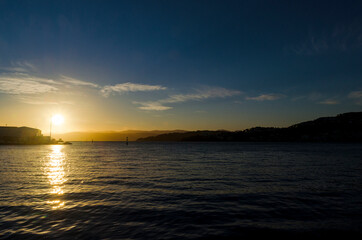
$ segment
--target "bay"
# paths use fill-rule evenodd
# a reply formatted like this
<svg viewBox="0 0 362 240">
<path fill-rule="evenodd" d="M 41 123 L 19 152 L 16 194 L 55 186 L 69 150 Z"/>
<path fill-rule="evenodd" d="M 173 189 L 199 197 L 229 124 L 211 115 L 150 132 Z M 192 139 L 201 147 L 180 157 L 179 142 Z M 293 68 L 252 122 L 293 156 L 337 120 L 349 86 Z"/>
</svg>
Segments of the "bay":
<svg viewBox="0 0 362 240">
<path fill-rule="evenodd" d="M 239 239 L 243 237 L 298 237 L 303 238 L 313 236 L 362 236 L 362 144 L 314 143 L 148 143 L 130 142 L 128 146 L 122 142 L 74 142 L 73 145 L 0 146 L 0 239 L 37 239 L 41 238 L 58 239 Z"/>
</svg>

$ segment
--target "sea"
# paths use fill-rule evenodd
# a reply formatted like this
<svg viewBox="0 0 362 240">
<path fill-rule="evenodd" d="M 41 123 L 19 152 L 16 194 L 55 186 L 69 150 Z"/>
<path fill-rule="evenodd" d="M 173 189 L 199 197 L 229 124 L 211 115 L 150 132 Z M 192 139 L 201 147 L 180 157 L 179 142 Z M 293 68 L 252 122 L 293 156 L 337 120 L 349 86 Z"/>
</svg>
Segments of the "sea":
<svg viewBox="0 0 362 240">
<path fill-rule="evenodd" d="M 362 239 L 362 143 L 276 143 L 172 142 L 121 142 L 73 142 L 73 145 L 56 145 L 0 146 L 0 239 L 245 239 L 278 237 L 288 239 L 299 239 L 329 237 L 336 237 L 348 239 Z"/>
</svg>

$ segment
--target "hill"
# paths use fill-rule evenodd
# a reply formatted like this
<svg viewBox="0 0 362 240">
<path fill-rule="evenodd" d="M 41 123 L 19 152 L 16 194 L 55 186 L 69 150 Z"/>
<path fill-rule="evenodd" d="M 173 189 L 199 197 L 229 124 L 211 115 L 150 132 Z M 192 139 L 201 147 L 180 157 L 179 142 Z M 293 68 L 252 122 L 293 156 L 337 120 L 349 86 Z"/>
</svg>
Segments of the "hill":
<svg viewBox="0 0 362 240">
<path fill-rule="evenodd" d="M 53 133 L 53 138 L 60 139 L 58 138 L 64 139 L 68 141 L 93 141 L 91 140 L 98 141 L 125 141 L 127 136 L 129 141 L 135 141 L 140 138 L 143 138 L 173 132 L 185 132 L 181 130 L 171 130 L 167 131 L 159 130 L 150 131 L 134 130 L 129 130 L 125 131 L 119 131 L 97 132 L 72 132 L 60 134 Z"/>
<path fill-rule="evenodd" d="M 280 141 L 287 142 L 300 141 L 323 142 L 362 142 L 362 112 L 351 112 L 349 113 L 340 114 L 334 117 L 324 117 L 314 120 L 300 123 L 284 128 L 262 127 L 257 127 L 240 131 L 196 131 L 172 133 L 161 134 L 156 136 L 152 136 L 138 139 L 138 141 L 230 141 L 275 142 Z"/>
</svg>

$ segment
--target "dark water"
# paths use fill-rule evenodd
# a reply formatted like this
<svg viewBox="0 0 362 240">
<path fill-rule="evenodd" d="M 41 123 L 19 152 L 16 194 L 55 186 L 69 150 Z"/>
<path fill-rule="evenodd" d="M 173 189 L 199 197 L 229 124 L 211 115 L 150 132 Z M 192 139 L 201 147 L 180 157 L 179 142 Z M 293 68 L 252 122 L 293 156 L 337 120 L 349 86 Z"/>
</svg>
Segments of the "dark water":
<svg viewBox="0 0 362 240">
<path fill-rule="evenodd" d="M 76 143 L 66 146 L 0 146 L 0 238 L 19 239 L 159 239 L 239 239 L 244 236 L 301 238 L 317 236 L 362 236 L 362 144 L 296 144 L 274 143 L 131 143 L 127 146 L 123 143 L 96 142 L 98 143 Z"/>
</svg>

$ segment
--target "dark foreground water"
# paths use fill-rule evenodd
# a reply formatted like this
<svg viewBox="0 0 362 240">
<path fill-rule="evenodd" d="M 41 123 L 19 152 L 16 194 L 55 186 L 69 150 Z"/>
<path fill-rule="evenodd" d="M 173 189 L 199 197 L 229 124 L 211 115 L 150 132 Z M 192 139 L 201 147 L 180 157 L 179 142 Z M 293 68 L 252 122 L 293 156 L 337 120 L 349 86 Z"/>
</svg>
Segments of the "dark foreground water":
<svg viewBox="0 0 362 240">
<path fill-rule="evenodd" d="M 254 237 L 285 237 L 290 239 L 327 236 L 362 236 L 362 144 L 296 144 L 274 143 L 131 143 L 127 146 L 123 143 L 98 142 L 93 144 L 80 142 L 65 146 L 0 146 L 0 238 L 19 239 L 176 239 L 239 239 L 243 236 Z"/>
</svg>

